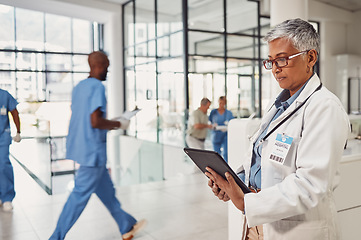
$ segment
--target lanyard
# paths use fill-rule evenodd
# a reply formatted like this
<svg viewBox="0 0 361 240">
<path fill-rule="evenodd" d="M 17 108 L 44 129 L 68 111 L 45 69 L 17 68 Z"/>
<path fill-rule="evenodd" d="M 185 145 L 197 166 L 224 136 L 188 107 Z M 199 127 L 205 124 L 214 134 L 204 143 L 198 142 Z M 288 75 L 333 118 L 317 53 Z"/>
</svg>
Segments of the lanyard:
<svg viewBox="0 0 361 240">
<path fill-rule="evenodd" d="M 303 102 L 295 109 L 285 118 L 278 124 L 269 132 L 260 140 L 260 144 L 264 142 L 269 136 L 285 122 L 301 108 L 313 94 L 317 91 L 321 89 L 322 85 L 322 82 L 316 89 L 316 90 L 309 95 L 305 100 L 304 102 Z"/>
</svg>

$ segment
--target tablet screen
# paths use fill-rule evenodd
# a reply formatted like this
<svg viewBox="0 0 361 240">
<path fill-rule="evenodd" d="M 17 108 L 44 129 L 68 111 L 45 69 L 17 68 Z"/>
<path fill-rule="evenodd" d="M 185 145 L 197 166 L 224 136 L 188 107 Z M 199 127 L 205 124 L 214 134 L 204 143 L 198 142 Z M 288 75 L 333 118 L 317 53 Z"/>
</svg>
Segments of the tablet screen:
<svg viewBox="0 0 361 240">
<path fill-rule="evenodd" d="M 241 188 L 244 193 L 249 193 L 250 191 L 249 189 L 243 182 L 234 172 L 221 156 L 216 152 L 215 151 L 195 149 L 191 148 L 184 148 L 184 151 L 198 167 L 203 173 L 207 172 L 206 167 L 210 167 L 211 168 L 221 176 L 225 178 L 225 173 L 228 172 L 232 175 L 236 182 Z"/>
</svg>

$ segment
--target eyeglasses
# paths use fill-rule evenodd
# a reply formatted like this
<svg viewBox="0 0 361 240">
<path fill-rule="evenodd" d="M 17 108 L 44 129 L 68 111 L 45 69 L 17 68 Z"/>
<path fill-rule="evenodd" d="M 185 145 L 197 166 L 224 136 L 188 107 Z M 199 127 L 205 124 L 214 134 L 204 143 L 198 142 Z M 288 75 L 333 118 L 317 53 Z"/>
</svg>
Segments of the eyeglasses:
<svg viewBox="0 0 361 240">
<path fill-rule="evenodd" d="M 276 59 L 270 60 L 264 60 L 263 63 L 264 67 L 268 70 L 271 70 L 273 66 L 273 62 L 279 68 L 286 67 L 288 64 L 288 60 L 296 57 L 308 52 L 310 50 L 305 50 L 307 51 L 302 51 L 293 55 L 286 57 L 274 58 Z"/>
</svg>

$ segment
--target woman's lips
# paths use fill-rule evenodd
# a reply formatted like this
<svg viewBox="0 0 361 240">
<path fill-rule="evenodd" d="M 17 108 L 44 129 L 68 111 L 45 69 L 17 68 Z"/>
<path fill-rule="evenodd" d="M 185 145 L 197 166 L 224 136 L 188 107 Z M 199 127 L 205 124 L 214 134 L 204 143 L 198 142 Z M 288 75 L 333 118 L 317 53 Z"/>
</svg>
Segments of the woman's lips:
<svg viewBox="0 0 361 240">
<path fill-rule="evenodd" d="M 276 80 L 279 82 L 285 79 L 285 77 L 276 77 Z"/>
</svg>

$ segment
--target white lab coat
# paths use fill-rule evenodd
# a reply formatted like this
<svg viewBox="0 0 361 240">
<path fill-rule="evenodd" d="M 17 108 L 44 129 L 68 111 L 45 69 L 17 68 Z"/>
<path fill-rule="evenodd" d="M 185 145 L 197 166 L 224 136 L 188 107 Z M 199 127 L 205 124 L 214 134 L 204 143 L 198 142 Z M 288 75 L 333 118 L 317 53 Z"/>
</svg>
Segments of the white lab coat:
<svg viewBox="0 0 361 240">
<path fill-rule="evenodd" d="M 250 193 L 245 195 L 245 220 L 249 226 L 264 225 L 264 240 L 278 240 L 282 239 L 289 240 L 322 240 L 339 239 L 339 234 L 336 217 L 336 210 L 334 202 L 333 191 L 339 182 L 338 167 L 350 128 L 348 117 L 338 98 L 323 86 L 320 90 L 315 92 L 301 108 L 289 119 L 274 132 L 268 138 L 262 145 L 261 178 L 262 189 L 258 194 Z M 269 125 L 268 133 L 283 119 L 288 115 L 319 87 L 321 82 L 318 77 L 315 73 L 297 99 L 274 121 Z M 293 138 L 293 142 L 283 165 L 269 159 L 276 137 L 278 133 L 283 133 Z M 254 143 L 261 132 L 276 112 L 274 105 L 263 117 L 259 130 L 250 140 Z M 246 160 L 238 171 L 245 170 L 247 184 L 251 164 L 253 143 L 250 146 Z"/>
</svg>

